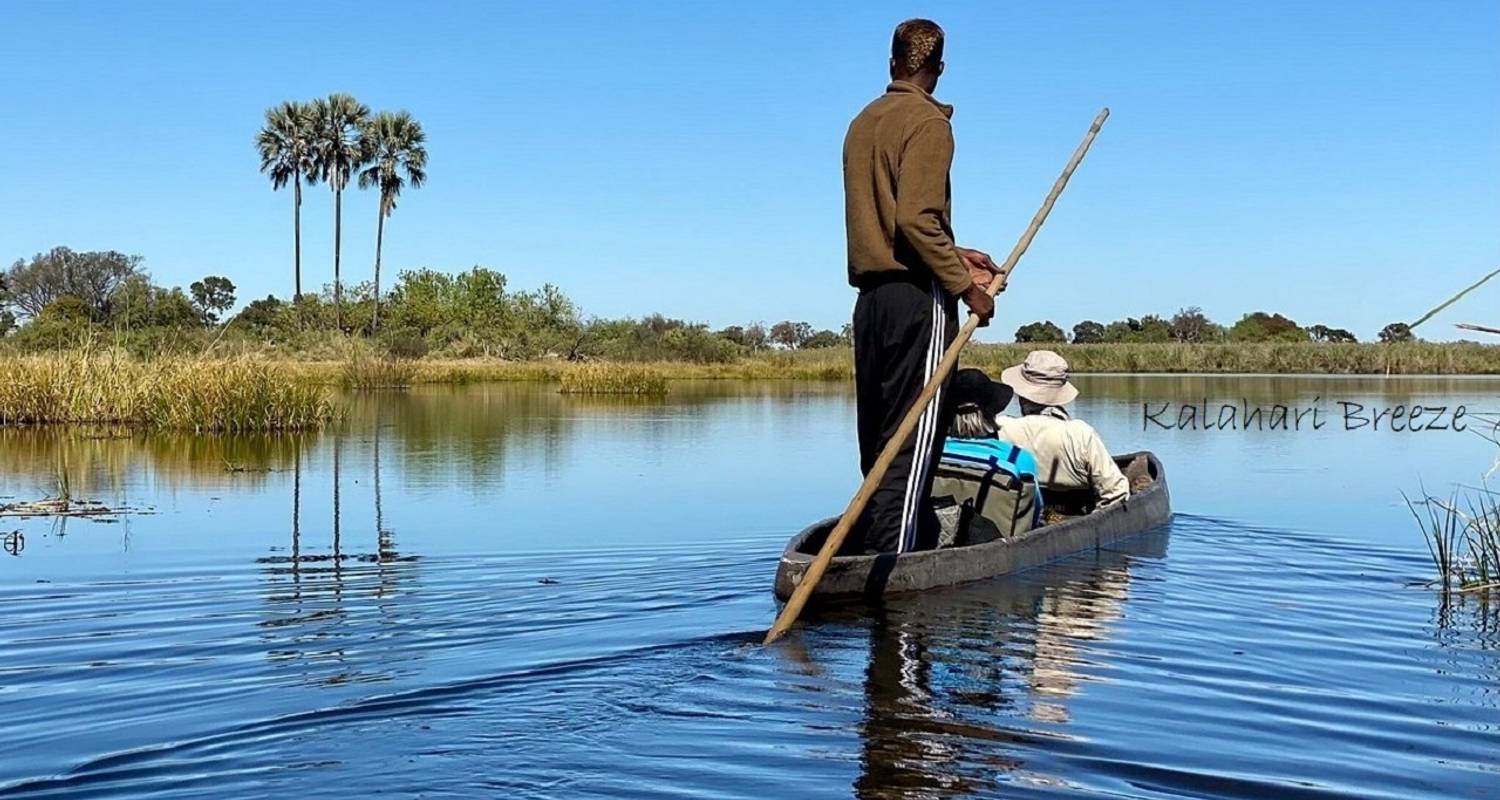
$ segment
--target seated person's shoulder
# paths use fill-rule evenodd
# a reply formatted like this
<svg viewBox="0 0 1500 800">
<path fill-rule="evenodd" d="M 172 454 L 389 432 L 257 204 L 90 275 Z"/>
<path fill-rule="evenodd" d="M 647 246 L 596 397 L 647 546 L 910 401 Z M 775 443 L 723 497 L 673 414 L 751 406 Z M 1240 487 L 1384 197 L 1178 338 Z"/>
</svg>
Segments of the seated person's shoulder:
<svg viewBox="0 0 1500 800">
<path fill-rule="evenodd" d="M 1061 421 L 1036 415 L 1014 416 L 1002 416 L 995 418 L 997 429 L 1002 432 L 1008 428 L 1013 430 L 1026 431 L 1039 430 L 1049 426 L 1049 422 L 1059 422 Z"/>
<path fill-rule="evenodd" d="M 1056 420 L 1062 425 L 1071 433 L 1096 437 L 1098 436 L 1098 432 L 1087 422 L 1078 418 L 1071 418 L 1067 420 Z"/>
<path fill-rule="evenodd" d="M 954 460 L 983 461 L 1006 469 L 1014 474 L 1036 476 L 1036 462 L 1031 453 L 1018 445 L 1002 439 L 969 439 L 949 438 L 944 442 L 943 457 Z"/>
<path fill-rule="evenodd" d="M 1006 456 L 1014 446 L 992 438 L 986 439 L 972 439 L 951 437 L 945 440 L 943 450 L 944 455 L 962 458 L 995 459 L 1004 460 Z"/>
</svg>

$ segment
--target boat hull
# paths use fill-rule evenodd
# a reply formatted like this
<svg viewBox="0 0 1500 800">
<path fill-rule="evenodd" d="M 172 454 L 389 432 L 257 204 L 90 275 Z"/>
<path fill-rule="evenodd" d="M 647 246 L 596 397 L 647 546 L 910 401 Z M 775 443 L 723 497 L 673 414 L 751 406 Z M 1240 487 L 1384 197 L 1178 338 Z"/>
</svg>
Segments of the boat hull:
<svg viewBox="0 0 1500 800">
<path fill-rule="evenodd" d="M 837 556 L 833 558 L 811 597 L 818 601 L 848 601 L 928 590 L 1011 574 L 1078 553 L 1098 549 L 1169 523 L 1172 515 L 1165 471 L 1154 455 L 1144 451 L 1115 457 L 1118 463 L 1127 463 L 1138 456 L 1145 456 L 1154 482 L 1123 502 L 1100 511 L 1034 529 L 1018 537 L 964 547 L 895 554 Z M 820 541 L 838 518 L 829 518 L 808 527 L 791 540 L 782 554 L 775 580 L 775 596 L 787 600 L 799 584 L 816 555 L 802 551 L 809 540 Z"/>
</svg>

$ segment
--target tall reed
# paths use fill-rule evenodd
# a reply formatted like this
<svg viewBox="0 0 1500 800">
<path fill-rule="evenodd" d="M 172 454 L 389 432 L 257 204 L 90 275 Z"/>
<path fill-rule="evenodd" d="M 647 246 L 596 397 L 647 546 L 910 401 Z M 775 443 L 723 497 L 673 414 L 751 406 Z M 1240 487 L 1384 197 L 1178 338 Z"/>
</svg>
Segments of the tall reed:
<svg viewBox="0 0 1500 800">
<path fill-rule="evenodd" d="M 250 357 L 215 359 L 169 355 L 143 361 L 111 349 L 83 348 L 64 352 L 0 359 L 0 426 L 76 423 L 120 424 L 199 431 L 259 431 L 319 428 L 335 416 L 326 388 L 292 366 Z"/>
<path fill-rule="evenodd" d="M 351 351 L 343 366 L 342 382 L 345 387 L 357 389 L 404 388 L 411 386 L 418 371 L 418 366 L 414 361 L 389 357 L 375 357 L 356 349 Z"/>
<path fill-rule="evenodd" d="M 560 392 L 567 394 L 605 394 L 658 396 L 665 395 L 668 390 L 667 379 L 660 371 L 641 366 L 612 363 L 588 363 L 571 366 L 561 371 L 560 379 L 561 385 Z"/>
<path fill-rule="evenodd" d="M 1434 582 L 1445 592 L 1477 592 L 1500 588 L 1500 499 L 1485 486 L 1456 492 L 1446 499 L 1424 494 L 1420 501 L 1405 497 L 1406 502 L 1424 536 L 1438 576 Z"/>
<path fill-rule="evenodd" d="M 59 447 L 53 465 L 55 499 L 67 504 L 72 498 L 72 481 L 69 466 L 63 448 Z"/>
</svg>

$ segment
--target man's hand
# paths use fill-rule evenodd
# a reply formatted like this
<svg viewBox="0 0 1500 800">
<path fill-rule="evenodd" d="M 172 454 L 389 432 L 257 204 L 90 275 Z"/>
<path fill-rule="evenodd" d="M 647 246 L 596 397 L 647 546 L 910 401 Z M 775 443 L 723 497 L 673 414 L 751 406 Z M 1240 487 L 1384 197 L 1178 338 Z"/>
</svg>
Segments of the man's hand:
<svg viewBox="0 0 1500 800">
<path fill-rule="evenodd" d="M 984 288 L 988 287 L 994 275 L 999 273 L 999 268 L 988 254 L 978 250 L 954 246 L 955 250 L 967 268 L 974 283 Z"/>
<path fill-rule="evenodd" d="M 973 283 L 959 298 L 970 308 L 971 314 L 978 318 L 980 327 L 986 327 L 994 311 L 994 302 L 985 289 L 977 283 Z"/>
</svg>

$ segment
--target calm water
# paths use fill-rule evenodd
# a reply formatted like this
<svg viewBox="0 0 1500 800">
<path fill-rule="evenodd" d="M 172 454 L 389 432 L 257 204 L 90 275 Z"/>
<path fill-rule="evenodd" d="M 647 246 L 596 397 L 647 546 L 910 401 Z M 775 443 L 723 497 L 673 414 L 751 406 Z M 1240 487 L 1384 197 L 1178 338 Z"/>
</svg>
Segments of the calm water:
<svg viewBox="0 0 1500 800">
<path fill-rule="evenodd" d="M 1085 377 L 1079 407 L 1117 451 L 1149 447 L 1166 461 L 1177 517 L 1168 529 L 1016 577 L 893 603 L 881 612 L 823 614 L 771 649 L 752 644 L 775 615 L 770 584 L 779 547 L 804 523 L 838 510 L 856 485 L 852 396 L 842 385 L 681 385 L 666 403 L 578 401 L 526 384 L 430 389 L 357 398 L 342 433 L 266 439 L 124 435 L 103 431 L 0 432 L 0 497 L 34 499 L 53 492 L 58 463 L 66 463 L 74 496 L 149 511 L 114 522 L 0 519 L 7 549 L 0 560 L 0 797 L 341 797 L 372 793 L 429 797 L 1126 797 L 1391 798 L 1500 797 L 1500 605 L 1444 604 L 1415 582 L 1430 570 L 1400 493 L 1477 483 L 1497 449 L 1472 433 L 1346 430 L 1338 400 L 1374 407 L 1466 404 L 1471 428 L 1500 407 L 1495 380 Z M 1322 407 L 1320 430 L 1168 430 L 1143 419 L 1143 409 L 1207 399 L 1217 420 L 1220 403 Z"/>
</svg>

